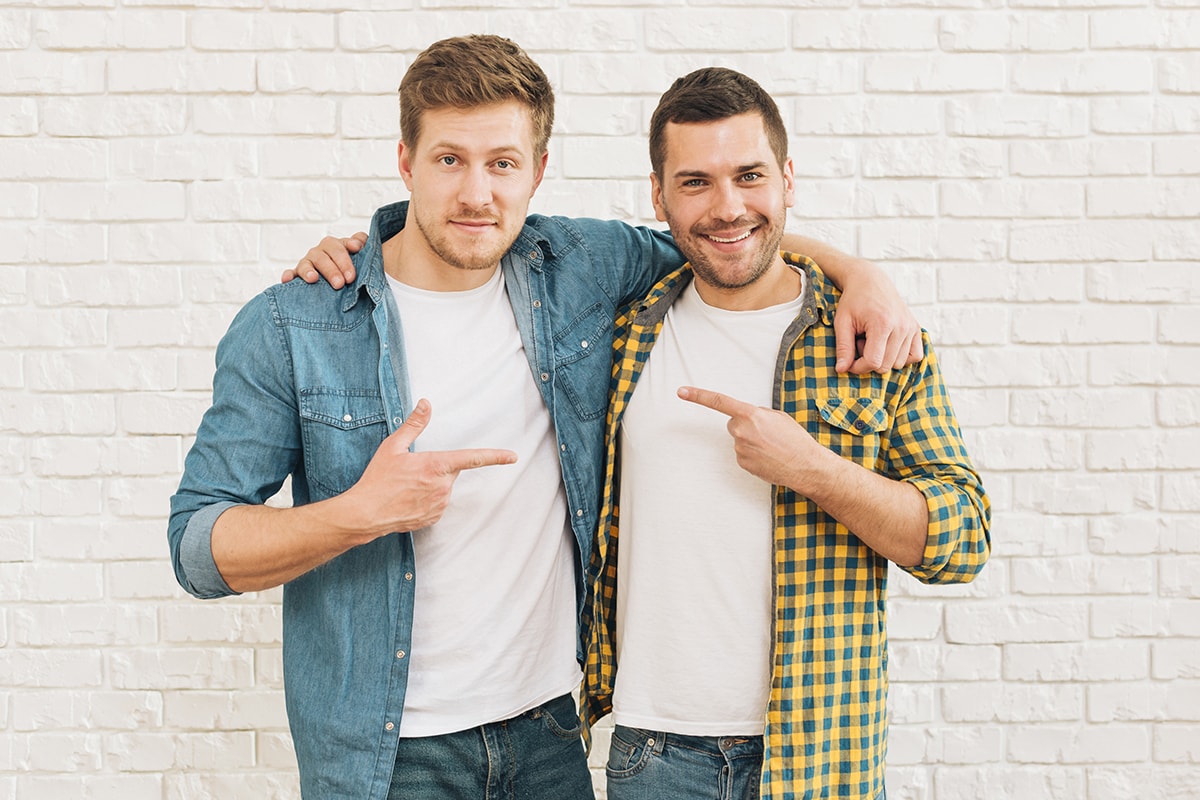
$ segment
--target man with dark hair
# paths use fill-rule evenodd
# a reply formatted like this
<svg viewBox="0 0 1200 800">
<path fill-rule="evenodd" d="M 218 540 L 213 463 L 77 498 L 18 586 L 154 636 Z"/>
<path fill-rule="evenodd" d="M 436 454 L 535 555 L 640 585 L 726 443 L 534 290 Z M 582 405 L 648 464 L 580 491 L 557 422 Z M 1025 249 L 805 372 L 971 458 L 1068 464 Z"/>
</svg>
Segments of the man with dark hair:
<svg viewBox="0 0 1200 800">
<path fill-rule="evenodd" d="M 471 36 L 436 42 L 413 61 L 402 83 L 399 170 L 412 199 L 379 209 L 345 290 L 297 281 L 270 288 L 243 307 L 218 348 L 212 405 L 202 421 L 171 508 L 168 536 L 176 578 L 188 592 L 206 599 L 283 585 L 284 692 L 305 798 L 581 798 L 593 795 L 571 692 L 580 680 L 582 577 L 597 523 L 613 317 L 618 305 L 640 295 L 681 260 L 669 236 L 619 223 L 527 215 L 528 205 L 544 174 L 554 95 L 544 73 L 518 46 L 498 36 Z M 264 505 L 290 476 L 293 507 L 284 509 Z"/>
<path fill-rule="evenodd" d="M 982 567 L 990 552 L 988 499 L 966 452 L 928 340 L 921 361 L 877 376 L 838 373 L 832 320 L 842 311 L 837 290 L 811 258 L 778 250 L 795 186 L 779 109 L 758 83 L 730 69 L 709 68 L 682 77 L 664 94 L 651 120 L 652 200 L 689 261 L 617 317 L 613 390 L 608 416 L 607 479 L 585 615 L 589 632 L 583 706 L 588 723 L 613 710 L 616 724 L 607 767 L 609 800 L 844 798 L 879 800 L 885 797 L 886 711 L 886 588 L 889 560 L 926 583 L 968 582 Z"/>
</svg>

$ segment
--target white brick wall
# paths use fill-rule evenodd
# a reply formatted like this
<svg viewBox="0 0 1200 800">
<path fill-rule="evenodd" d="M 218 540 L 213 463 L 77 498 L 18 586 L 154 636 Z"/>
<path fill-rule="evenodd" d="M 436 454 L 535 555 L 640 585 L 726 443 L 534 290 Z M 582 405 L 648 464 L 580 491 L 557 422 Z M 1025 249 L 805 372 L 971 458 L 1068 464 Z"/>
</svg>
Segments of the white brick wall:
<svg viewBox="0 0 1200 800">
<path fill-rule="evenodd" d="M 295 261 L 322 232 L 364 229 L 373 207 L 403 195 L 395 174 L 396 86 L 410 57 L 436 37 L 489 31 L 517 38 L 543 64 L 561 93 L 548 177 L 535 209 L 649 221 L 645 124 L 657 98 L 676 74 L 710 63 L 744 69 L 776 95 L 790 127 L 801 192 L 790 225 L 887 265 L 938 343 L 962 423 L 995 503 L 994 560 L 974 586 L 932 590 L 897 575 L 891 609 L 892 737 L 888 795 L 899 800 L 1181 800 L 1200 796 L 1200 0 L 682 0 L 640 4 L 634 0 L 4 0 L 0 5 L 0 798 L 161 800 L 298 797 L 282 699 L 279 591 L 202 604 L 177 589 L 165 554 L 165 513 L 189 438 L 208 400 L 213 347 L 237 307 Z"/>
</svg>

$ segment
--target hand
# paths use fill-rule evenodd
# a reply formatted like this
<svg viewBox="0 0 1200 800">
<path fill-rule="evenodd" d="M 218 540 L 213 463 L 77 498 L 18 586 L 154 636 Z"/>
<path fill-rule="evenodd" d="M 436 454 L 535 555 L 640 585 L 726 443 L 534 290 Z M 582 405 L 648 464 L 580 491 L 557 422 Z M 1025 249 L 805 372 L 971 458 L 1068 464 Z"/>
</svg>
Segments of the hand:
<svg viewBox="0 0 1200 800">
<path fill-rule="evenodd" d="M 414 453 L 409 451 L 410 446 L 426 428 L 431 418 L 431 404 L 422 398 L 402 425 L 381 444 L 358 482 L 343 496 L 354 500 L 348 506 L 369 515 L 362 525 L 374 538 L 396 531 L 408 531 L 427 527 L 440 519 L 448 505 L 455 480 L 463 470 L 515 463 L 518 455 L 510 450 L 484 448 Z"/>
<path fill-rule="evenodd" d="M 781 411 L 752 405 L 720 393 L 694 387 L 681 387 L 677 392 L 681 398 L 729 416 L 727 429 L 734 441 L 734 450 L 738 465 L 743 469 L 769 483 L 799 490 L 798 484 L 806 469 L 811 467 L 813 461 L 830 452 L 815 441 L 807 431 L 792 418 Z"/>
<path fill-rule="evenodd" d="M 923 347 L 920 327 L 915 317 L 900 296 L 891 280 L 878 268 L 871 265 L 866 278 L 847 279 L 834 319 L 836 342 L 836 371 L 860 374 L 898 369 L 923 358 Z"/>
<path fill-rule="evenodd" d="M 295 267 L 284 271 L 281 277 L 281 282 L 286 283 L 297 277 L 310 284 L 322 277 L 336 290 L 355 280 L 355 271 L 350 255 L 359 251 L 367 240 L 367 233 L 358 232 L 347 238 L 324 237 L 316 247 L 311 248 Z"/>
</svg>

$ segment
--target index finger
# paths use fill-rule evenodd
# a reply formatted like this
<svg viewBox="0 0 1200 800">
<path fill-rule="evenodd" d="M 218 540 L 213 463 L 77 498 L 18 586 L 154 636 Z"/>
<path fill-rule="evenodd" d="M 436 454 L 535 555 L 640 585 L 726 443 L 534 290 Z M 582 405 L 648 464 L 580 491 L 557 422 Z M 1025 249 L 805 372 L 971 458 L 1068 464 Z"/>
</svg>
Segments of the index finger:
<svg viewBox="0 0 1200 800">
<path fill-rule="evenodd" d="M 460 472 L 465 470 L 497 465 L 511 464 L 517 462 L 517 454 L 513 451 L 505 449 L 473 448 L 448 451 L 442 452 L 443 466 L 447 474 Z"/>
<path fill-rule="evenodd" d="M 678 396 L 685 400 L 707 407 L 731 417 L 749 413 L 755 410 L 756 406 L 721 393 L 709 390 L 685 386 L 678 389 Z"/>
</svg>

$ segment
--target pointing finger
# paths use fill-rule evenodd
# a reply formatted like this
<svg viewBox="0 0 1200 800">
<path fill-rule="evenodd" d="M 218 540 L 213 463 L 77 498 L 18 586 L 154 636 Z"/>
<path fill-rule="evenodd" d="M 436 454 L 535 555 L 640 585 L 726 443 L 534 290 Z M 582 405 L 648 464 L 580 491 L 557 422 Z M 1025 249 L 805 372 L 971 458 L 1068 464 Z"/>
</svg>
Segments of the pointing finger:
<svg viewBox="0 0 1200 800">
<path fill-rule="evenodd" d="M 465 470 L 497 465 L 511 464 L 517 462 L 517 454 L 511 450 L 501 449 L 475 448 L 449 451 L 442 453 L 446 473 L 455 473 Z"/>
<path fill-rule="evenodd" d="M 709 408 L 731 417 L 752 412 L 757 408 L 753 405 L 718 392 L 692 387 L 685 387 L 678 389 L 678 395 L 683 399 Z"/>
</svg>

